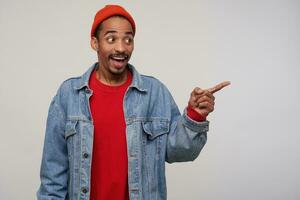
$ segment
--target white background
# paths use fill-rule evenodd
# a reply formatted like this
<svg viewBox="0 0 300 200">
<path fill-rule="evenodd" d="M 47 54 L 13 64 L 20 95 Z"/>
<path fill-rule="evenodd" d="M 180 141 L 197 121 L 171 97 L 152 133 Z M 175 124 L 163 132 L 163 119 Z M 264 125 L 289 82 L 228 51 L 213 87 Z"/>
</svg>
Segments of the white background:
<svg viewBox="0 0 300 200">
<path fill-rule="evenodd" d="M 223 1 L 219 0 L 161 1 L 157 0 L 147 1 L 136 0 L 126 1 L 76 1 L 0 0 L 0 7 L 0 143 L 0 200 L 34 199 L 39 185 L 39 171 L 48 106 L 60 83 L 67 78 L 81 74 L 96 61 L 96 55 L 89 45 L 89 33 L 94 15 L 98 9 L 109 3 L 120 3 L 133 15 L 137 25 L 135 48 L 131 62 L 142 73 L 155 76 L 169 87 L 181 111 L 186 106 L 191 90 L 196 86 L 208 88 L 224 80 L 230 80 L 233 84 L 216 94 L 216 110 L 208 118 L 211 124 L 207 143 L 197 161 L 167 165 L 168 200 L 293 200 L 300 199 L 300 155 L 299 117 L 300 109 L 299 81 L 300 45 L 300 1 L 294 0 L 269 1 L 265 0 Z"/>
</svg>

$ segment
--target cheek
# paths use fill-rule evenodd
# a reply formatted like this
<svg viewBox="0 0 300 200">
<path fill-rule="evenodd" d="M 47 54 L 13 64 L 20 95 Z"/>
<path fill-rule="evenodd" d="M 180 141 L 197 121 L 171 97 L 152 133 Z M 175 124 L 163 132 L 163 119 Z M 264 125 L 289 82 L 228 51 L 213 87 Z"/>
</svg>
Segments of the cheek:
<svg viewBox="0 0 300 200">
<path fill-rule="evenodd" d="M 98 53 L 101 58 L 108 58 L 109 54 L 110 56 L 111 51 L 109 49 L 105 48 L 99 48 L 99 49 Z"/>
<path fill-rule="evenodd" d="M 104 41 L 100 41 L 99 46 L 99 52 L 101 52 L 103 54 L 109 54 L 109 51 L 110 53 L 112 48 L 111 45 L 109 45 L 105 42 Z"/>
<path fill-rule="evenodd" d="M 127 51 L 131 54 L 133 52 L 134 48 L 133 44 L 131 47 L 130 45 L 127 49 Z"/>
</svg>

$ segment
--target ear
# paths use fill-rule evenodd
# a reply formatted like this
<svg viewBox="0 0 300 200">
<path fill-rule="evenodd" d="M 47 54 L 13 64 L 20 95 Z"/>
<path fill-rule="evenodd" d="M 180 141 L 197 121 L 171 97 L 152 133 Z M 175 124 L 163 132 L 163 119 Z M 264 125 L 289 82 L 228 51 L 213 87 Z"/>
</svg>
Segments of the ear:
<svg viewBox="0 0 300 200">
<path fill-rule="evenodd" d="M 90 44 L 92 48 L 93 49 L 97 52 L 99 48 L 99 44 L 97 38 L 96 37 L 92 37 L 90 43 Z"/>
</svg>

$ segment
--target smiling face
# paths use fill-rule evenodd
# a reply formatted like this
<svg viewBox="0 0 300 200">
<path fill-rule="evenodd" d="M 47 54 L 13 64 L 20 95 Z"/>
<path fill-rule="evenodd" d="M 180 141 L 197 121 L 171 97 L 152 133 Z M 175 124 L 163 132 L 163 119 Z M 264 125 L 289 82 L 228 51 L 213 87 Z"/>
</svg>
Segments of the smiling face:
<svg viewBox="0 0 300 200">
<path fill-rule="evenodd" d="M 91 45 L 93 49 L 97 51 L 100 68 L 100 74 L 109 79 L 120 79 L 120 76 L 126 76 L 126 67 L 131 55 L 134 48 L 134 35 L 132 27 L 128 20 L 122 17 L 114 16 L 107 19 L 101 23 L 96 34 L 97 37 L 93 37 L 91 41 Z"/>
</svg>

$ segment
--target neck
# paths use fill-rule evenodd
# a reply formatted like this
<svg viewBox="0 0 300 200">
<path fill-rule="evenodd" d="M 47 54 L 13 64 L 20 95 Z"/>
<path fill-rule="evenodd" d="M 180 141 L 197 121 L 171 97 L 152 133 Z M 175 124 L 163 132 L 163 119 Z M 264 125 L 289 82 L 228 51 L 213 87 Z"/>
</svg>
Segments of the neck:
<svg viewBox="0 0 300 200">
<path fill-rule="evenodd" d="M 120 74 L 114 74 L 105 70 L 104 67 L 98 67 L 96 71 L 96 78 L 104 84 L 107 85 L 112 86 L 116 86 L 121 85 L 126 82 L 127 78 L 127 74 L 128 70 L 127 66 L 126 69 Z"/>
</svg>

